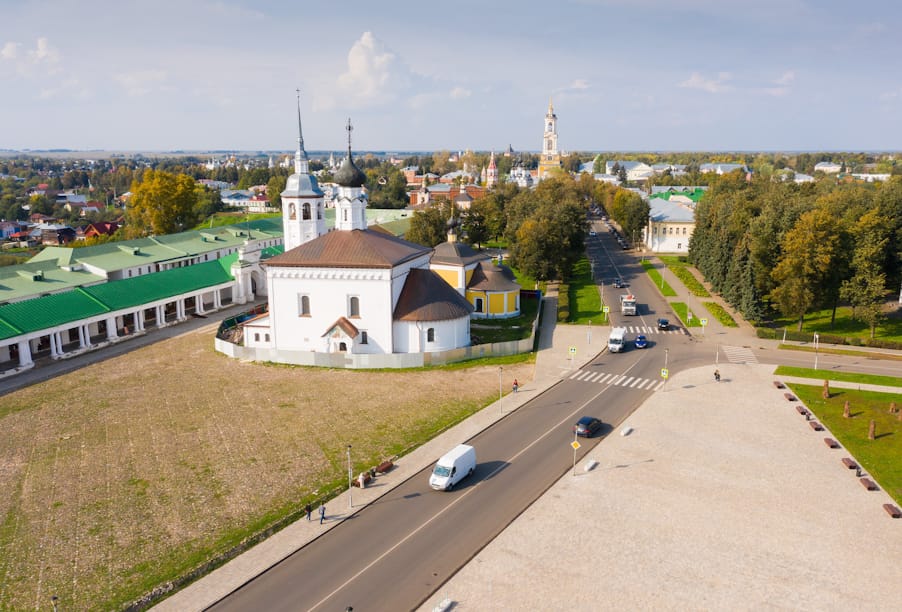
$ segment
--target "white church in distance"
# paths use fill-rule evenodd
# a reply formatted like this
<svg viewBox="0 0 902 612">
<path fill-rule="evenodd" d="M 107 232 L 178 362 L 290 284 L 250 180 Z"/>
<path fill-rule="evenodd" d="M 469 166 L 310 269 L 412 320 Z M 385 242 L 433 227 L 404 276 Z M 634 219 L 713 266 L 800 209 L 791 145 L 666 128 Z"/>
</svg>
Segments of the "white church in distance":
<svg viewBox="0 0 902 612">
<path fill-rule="evenodd" d="M 285 252 L 260 263 L 265 271 L 269 312 L 243 322 L 242 346 L 231 347 L 217 339 L 217 349 L 237 357 L 259 361 L 351 368 L 416 367 L 429 360 L 423 356 L 462 349 L 458 358 L 465 358 L 470 342 L 470 315 L 474 308 L 465 297 L 465 288 L 454 288 L 429 267 L 433 249 L 401 239 L 378 229 L 368 229 L 365 214 L 367 200 L 363 187 L 367 176 L 354 164 L 350 141 L 351 125 L 348 121 L 348 154 L 333 178 L 338 186 L 335 229 L 327 231 L 324 218 L 324 195 L 314 176 L 310 175 L 298 111 L 299 133 L 294 173 L 288 178 L 285 191 L 281 194 Z"/>
</svg>

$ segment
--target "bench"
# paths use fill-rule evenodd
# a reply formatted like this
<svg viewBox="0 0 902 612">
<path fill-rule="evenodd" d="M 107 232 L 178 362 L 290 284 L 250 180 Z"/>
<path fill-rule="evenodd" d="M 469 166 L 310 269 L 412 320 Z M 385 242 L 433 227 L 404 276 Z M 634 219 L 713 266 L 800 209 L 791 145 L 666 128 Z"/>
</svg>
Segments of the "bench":
<svg viewBox="0 0 902 612">
<path fill-rule="evenodd" d="M 809 424 L 814 431 L 823 431 L 823 428 L 820 423 L 819 423 L 815 421 L 809 421 Z"/>
<path fill-rule="evenodd" d="M 849 458 L 844 458 L 843 457 L 842 462 L 848 469 L 856 469 L 859 467 L 858 465 L 853 459 Z"/>
<path fill-rule="evenodd" d="M 785 399 L 791 402 L 792 402 L 796 401 L 796 397 L 791 393 L 787 392 L 784 395 Z"/>
<path fill-rule="evenodd" d="M 863 477 L 859 479 L 861 484 L 869 491 L 875 491 L 879 489 L 876 483 L 868 478 Z"/>
<path fill-rule="evenodd" d="M 785 385 L 780 381 L 774 379 L 773 384 L 777 389 L 785 389 Z"/>
<path fill-rule="evenodd" d="M 902 510 L 890 503 L 885 503 L 887 504 L 883 504 L 883 509 L 893 518 L 902 518 Z"/>
<path fill-rule="evenodd" d="M 840 447 L 840 446 L 838 442 L 831 438 L 824 438 L 824 442 L 828 447 L 832 449 L 836 449 Z"/>
<path fill-rule="evenodd" d="M 796 409 L 797 411 L 800 415 L 805 416 L 809 413 L 808 412 L 805 408 L 804 406 L 798 405 L 797 404 Z"/>
<path fill-rule="evenodd" d="M 387 472 L 393 468 L 393 461 L 387 460 L 377 466 L 375 469 L 376 472 L 381 474 Z"/>
</svg>

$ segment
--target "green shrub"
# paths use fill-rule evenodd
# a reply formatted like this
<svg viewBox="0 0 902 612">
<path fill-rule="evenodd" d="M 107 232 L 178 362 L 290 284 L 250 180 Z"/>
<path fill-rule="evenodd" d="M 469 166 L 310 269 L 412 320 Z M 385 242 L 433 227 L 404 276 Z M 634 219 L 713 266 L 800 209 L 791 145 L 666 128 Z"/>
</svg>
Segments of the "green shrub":
<svg viewBox="0 0 902 612">
<path fill-rule="evenodd" d="M 715 302 L 703 302 L 703 306 L 723 325 L 727 327 L 738 327 L 738 325 L 729 313 L 719 304 Z"/>
</svg>

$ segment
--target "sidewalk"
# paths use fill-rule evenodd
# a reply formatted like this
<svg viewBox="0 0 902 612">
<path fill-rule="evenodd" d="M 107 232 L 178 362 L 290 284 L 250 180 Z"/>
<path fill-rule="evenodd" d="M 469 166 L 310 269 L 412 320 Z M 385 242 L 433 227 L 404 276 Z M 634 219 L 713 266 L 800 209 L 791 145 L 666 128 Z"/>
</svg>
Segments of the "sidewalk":
<svg viewBox="0 0 902 612">
<path fill-rule="evenodd" d="M 326 507 L 326 522 L 321 526 L 315 508 L 313 521 L 299 520 L 153 607 L 160 612 L 174 611 L 203 610 L 268 568 L 284 559 L 413 475 L 434 462 L 445 450 L 474 436 L 560 381 L 564 377 L 590 360 L 603 348 L 607 332 L 605 327 L 556 325 L 557 287 L 551 286 L 546 294 L 533 380 L 521 385 L 517 393 L 509 393 L 473 416 L 399 459 L 392 470 L 375 480 L 382 486 L 346 491 L 330 501 Z"/>
</svg>

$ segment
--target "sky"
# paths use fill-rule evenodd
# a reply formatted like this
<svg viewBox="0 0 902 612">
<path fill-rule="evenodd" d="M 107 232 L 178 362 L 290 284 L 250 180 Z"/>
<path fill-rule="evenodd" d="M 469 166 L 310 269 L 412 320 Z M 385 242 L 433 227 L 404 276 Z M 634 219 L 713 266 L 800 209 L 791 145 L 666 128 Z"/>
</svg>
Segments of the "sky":
<svg viewBox="0 0 902 612">
<path fill-rule="evenodd" d="M 352 148 L 361 151 L 466 151 L 540 151 L 545 114 L 551 101 L 558 119 L 559 149 L 564 152 L 617 151 L 900 151 L 902 145 L 902 4 L 895 0 L 856 2 L 829 0 L 457 0 L 453 3 L 404 0 L 322 2 L 311 0 L 0 0 L 0 149 L 62 149 L 136 151 L 293 151 L 296 147 L 298 89 L 306 151 L 346 150 L 348 118 L 353 123 Z"/>
</svg>

